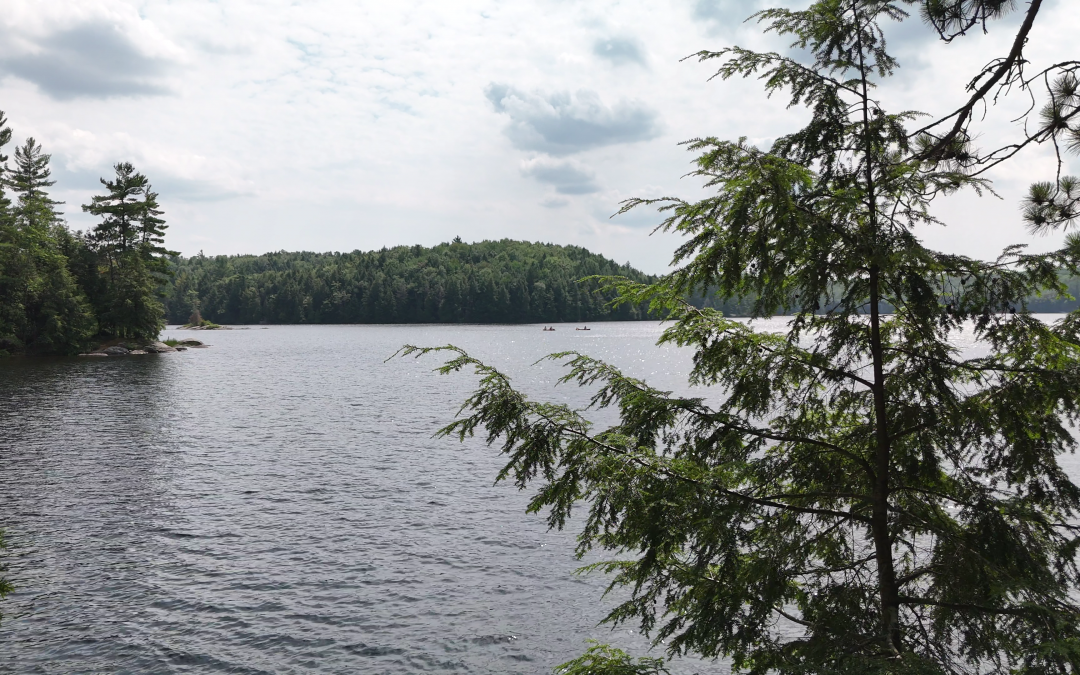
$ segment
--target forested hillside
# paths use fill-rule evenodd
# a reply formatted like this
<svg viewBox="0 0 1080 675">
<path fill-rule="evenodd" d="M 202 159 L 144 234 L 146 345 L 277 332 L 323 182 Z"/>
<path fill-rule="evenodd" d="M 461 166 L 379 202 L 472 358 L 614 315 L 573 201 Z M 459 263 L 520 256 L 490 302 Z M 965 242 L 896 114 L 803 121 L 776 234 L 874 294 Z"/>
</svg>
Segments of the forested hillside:
<svg viewBox="0 0 1080 675">
<path fill-rule="evenodd" d="M 166 290 L 166 312 L 169 323 L 186 323 L 197 308 L 205 319 L 226 324 L 361 323 L 547 323 L 647 319 L 645 308 L 626 305 L 613 309 L 608 306 L 613 294 L 600 292 L 596 281 L 577 282 L 590 275 L 621 275 L 643 282 L 654 278 L 579 247 L 505 240 L 466 244 L 457 240 L 432 247 L 404 246 L 369 252 L 334 253 L 284 252 L 252 255 L 175 258 L 173 280 Z M 698 296 L 690 300 L 694 305 L 715 307 L 729 316 L 746 316 L 752 311 L 752 300 L 718 302 L 712 297 Z M 1077 308 L 1075 299 L 1030 298 L 1032 312 L 1064 312 Z M 1080 280 L 1066 280 L 1074 297 L 1080 295 Z"/>
<path fill-rule="evenodd" d="M 596 281 L 577 282 L 591 275 L 621 275 L 640 281 L 651 279 L 640 272 L 578 247 L 504 240 L 466 244 L 457 240 L 432 247 L 404 246 L 370 252 L 334 253 L 284 252 L 255 255 L 177 258 L 174 279 L 167 292 L 166 304 L 169 323 L 185 323 L 196 308 L 205 319 L 220 323 L 327 323 L 576 322 L 644 319 L 642 308 L 625 305 L 614 310 L 607 305 L 613 294 L 600 292 Z"/>
</svg>

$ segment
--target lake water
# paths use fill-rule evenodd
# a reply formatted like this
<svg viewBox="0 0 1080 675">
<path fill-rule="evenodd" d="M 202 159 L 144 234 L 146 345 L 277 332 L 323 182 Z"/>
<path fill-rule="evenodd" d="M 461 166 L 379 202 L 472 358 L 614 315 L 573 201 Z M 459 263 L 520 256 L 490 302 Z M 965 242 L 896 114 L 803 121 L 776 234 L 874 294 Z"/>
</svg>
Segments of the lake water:
<svg viewBox="0 0 1080 675">
<path fill-rule="evenodd" d="M 458 344 L 513 374 L 527 391 L 583 404 L 584 393 L 572 387 L 551 388 L 561 368 L 529 365 L 548 352 L 574 348 L 609 359 L 633 374 L 676 385 L 689 362 L 685 354 L 653 346 L 661 329 L 652 323 L 605 323 L 580 333 L 565 325 L 552 334 L 534 326 L 284 326 L 215 332 L 165 331 L 166 336 L 199 338 L 214 346 L 180 353 L 109 359 L 32 359 L 0 361 L 0 523 L 9 537 L 9 575 L 18 590 L 0 605 L 0 673 L 162 672 L 295 673 L 541 673 L 583 651 L 590 636 L 644 653 L 648 643 L 631 631 L 595 627 L 611 603 L 602 601 L 603 576 L 575 577 L 574 532 L 547 532 L 543 518 L 524 514 L 528 495 L 507 484 L 492 486 L 501 457 L 482 443 L 431 438 L 451 417 L 476 380 L 470 375 L 436 376 L 437 358 L 383 361 L 403 344 Z M 680 664 L 682 672 L 727 672 L 717 663 Z"/>
<path fill-rule="evenodd" d="M 457 344 L 512 375 L 528 393 L 582 405 L 588 394 L 571 386 L 551 388 L 562 369 L 555 365 L 529 365 L 550 351 L 575 349 L 601 357 L 662 388 L 684 390 L 689 353 L 653 346 L 662 329 L 652 323 L 604 323 L 584 333 L 562 325 L 554 334 L 533 326 L 283 326 L 212 332 L 165 331 L 171 337 L 198 337 L 214 346 L 182 353 L 106 359 L 36 359 L 0 361 L 0 524 L 9 536 L 8 576 L 18 588 L 0 607 L 0 673 L 420 673 L 542 673 L 582 652 L 589 637 L 645 654 L 649 643 L 626 627 L 613 631 L 596 625 L 613 603 L 602 600 L 603 576 L 575 577 L 574 532 L 547 532 L 542 518 L 524 514 L 528 494 L 492 482 L 502 459 L 482 443 L 432 439 L 432 432 L 450 420 L 475 381 L 471 375 L 436 376 L 437 358 L 383 361 L 403 344 Z M 720 662 L 679 661 L 676 673 L 727 673 Z"/>
</svg>

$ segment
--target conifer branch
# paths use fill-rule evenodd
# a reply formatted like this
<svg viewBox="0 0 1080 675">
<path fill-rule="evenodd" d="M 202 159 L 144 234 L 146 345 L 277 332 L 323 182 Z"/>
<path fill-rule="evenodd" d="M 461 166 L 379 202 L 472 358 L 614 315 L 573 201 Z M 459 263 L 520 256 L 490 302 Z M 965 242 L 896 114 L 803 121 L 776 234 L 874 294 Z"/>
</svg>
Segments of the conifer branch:
<svg viewBox="0 0 1080 675">
<path fill-rule="evenodd" d="M 1022 52 L 1043 0 L 1031 0 L 1023 22 L 1014 39 L 1009 53 L 1005 58 L 998 61 L 996 66 L 987 66 L 980 74 L 974 78 L 969 86 L 974 92 L 965 104 L 952 113 L 910 134 L 908 138 L 913 138 L 938 126 L 950 119 L 956 118 L 952 128 L 938 139 L 933 145 L 916 154 L 913 159 L 918 160 L 933 159 L 940 156 L 960 136 L 976 105 L 985 99 L 989 92 L 1022 62 Z M 990 75 L 982 85 L 975 87 L 976 82 L 986 74 Z"/>
</svg>

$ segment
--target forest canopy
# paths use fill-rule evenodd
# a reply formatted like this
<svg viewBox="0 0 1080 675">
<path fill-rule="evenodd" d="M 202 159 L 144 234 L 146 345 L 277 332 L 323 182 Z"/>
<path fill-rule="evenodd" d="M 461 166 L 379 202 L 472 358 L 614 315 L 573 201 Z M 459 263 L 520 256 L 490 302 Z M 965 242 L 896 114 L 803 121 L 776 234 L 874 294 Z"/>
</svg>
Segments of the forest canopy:
<svg viewBox="0 0 1080 675">
<path fill-rule="evenodd" d="M 196 308 L 204 318 L 220 323 L 489 323 L 570 322 L 643 319 L 647 315 L 638 305 L 608 306 L 615 294 L 601 291 L 598 282 L 584 279 L 593 275 L 619 275 L 645 282 L 653 279 L 628 265 L 621 265 L 580 247 L 505 240 L 468 243 L 457 240 L 432 247 L 402 246 L 370 252 L 332 253 L 282 252 L 254 255 L 179 258 L 175 262 L 175 277 L 168 291 L 166 303 L 169 322 L 185 323 Z"/>
<path fill-rule="evenodd" d="M 647 319 L 650 315 L 642 305 L 608 306 L 616 293 L 602 290 L 596 281 L 582 279 L 592 276 L 620 276 L 646 283 L 656 280 L 626 264 L 622 265 L 580 247 L 506 240 L 473 243 L 451 242 L 432 247 L 400 246 L 379 251 L 342 253 L 278 252 L 259 255 L 199 256 L 173 259 L 174 279 L 167 288 L 165 302 L 168 323 L 186 324 L 196 309 L 209 321 L 227 324 L 374 323 L 544 323 Z M 752 313 L 753 297 L 719 298 L 712 291 L 692 293 L 691 305 L 716 309 L 731 317 L 748 316 Z M 1076 299 L 1049 294 L 1027 298 L 1027 308 L 1034 312 L 1066 312 L 1078 308 Z M 1080 279 L 1069 276 L 1063 277 L 1071 295 L 1080 298 Z"/>
</svg>

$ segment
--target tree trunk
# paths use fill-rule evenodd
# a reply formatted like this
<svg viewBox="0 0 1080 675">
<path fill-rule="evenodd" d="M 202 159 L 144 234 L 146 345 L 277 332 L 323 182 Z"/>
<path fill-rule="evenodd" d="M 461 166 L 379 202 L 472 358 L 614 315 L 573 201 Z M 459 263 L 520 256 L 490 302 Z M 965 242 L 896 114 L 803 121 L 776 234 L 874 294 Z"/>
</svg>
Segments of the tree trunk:
<svg viewBox="0 0 1080 675">
<path fill-rule="evenodd" d="M 866 199 L 871 241 L 869 261 L 870 347 L 873 366 L 874 432 L 874 456 L 875 474 L 872 492 L 872 533 L 877 565 L 883 647 L 889 654 L 898 655 L 903 647 L 899 619 L 899 596 L 894 565 L 888 518 L 890 483 L 891 444 L 888 426 L 888 414 L 879 309 L 881 299 L 880 270 L 877 260 L 879 226 L 873 165 L 875 147 L 870 120 L 870 106 L 864 48 L 861 38 L 863 28 L 859 23 L 858 0 L 854 0 L 852 6 L 856 26 L 861 88 L 862 127 L 866 182 Z"/>
<path fill-rule="evenodd" d="M 874 376 L 875 482 L 872 492 L 873 509 L 871 518 L 878 573 L 882 631 L 885 648 L 891 653 L 898 655 L 902 647 L 899 619 L 899 597 L 893 561 L 892 548 L 888 519 L 888 508 L 890 492 L 890 471 L 891 445 L 888 429 L 885 384 L 879 313 L 880 291 L 879 268 L 874 264 L 870 270 L 870 334 Z"/>
</svg>

